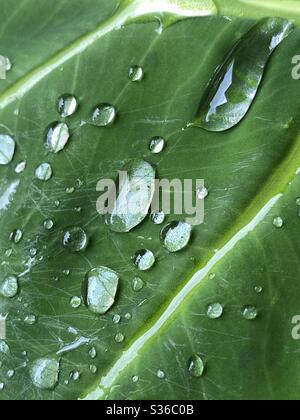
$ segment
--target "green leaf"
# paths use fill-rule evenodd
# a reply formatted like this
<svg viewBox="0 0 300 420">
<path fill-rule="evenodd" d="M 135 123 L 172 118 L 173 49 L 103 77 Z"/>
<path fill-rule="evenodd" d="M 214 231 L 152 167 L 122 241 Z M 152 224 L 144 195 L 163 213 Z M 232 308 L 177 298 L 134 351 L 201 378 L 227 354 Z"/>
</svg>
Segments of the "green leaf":
<svg viewBox="0 0 300 420">
<path fill-rule="evenodd" d="M 49 5 L 41 0 L 0 0 L 4 20 L 0 42 L 0 54 L 9 57 L 13 65 L 5 80 L 0 80 L 0 134 L 14 138 L 16 146 L 12 162 L 0 166 L 0 282 L 12 276 L 18 279 L 19 294 L 12 298 L 0 297 L 0 313 L 7 316 L 5 342 L 0 340 L 0 399 L 220 399 L 299 399 L 299 342 L 292 338 L 293 322 L 299 314 L 299 229 L 300 148 L 298 81 L 292 78 L 292 58 L 299 53 L 300 30 L 296 29 L 275 51 L 269 62 L 255 100 L 246 117 L 233 129 L 219 134 L 186 126 L 194 118 L 209 81 L 228 53 L 259 18 L 275 14 L 299 22 L 299 1 L 234 2 L 226 1 L 207 2 L 179 1 L 108 1 L 93 0 L 64 2 L 53 0 Z M 127 233 L 112 232 L 96 210 L 98 180 L 116 179 L 118 171 L 133 159 L 143 159 L 156 168 L 160 179 L 204 179 L 210 195 L 205 200 L 205 223 L 193 228 L 192 241 L 179 253 L 172 254 L 160 242 L 161 227 L 147 220 Z M 119 275 L 115 302 L 106 314 L 99 316 L 88 310 L 80 298 L 83 283 L 87 273 L 100 267 L 106 267 Z M 45 130 L 55 122 L 66 122 L 71 134 L 63 149 L 55 154 L 45 148 Z M 118 110 L 118 117 L 111 127 L 98 127 L 88 124 L 96 106 L 102 103 L 111 104 Z M 74 94 L 80 107 L 72 116 L 62 120 L 57 108 L 57 100 L 64 94 Z M 152 269 L 141 274 L 131 259 L 140 249 L 148 249 L 155 254 L 156 262 Z M 63 241 L 70 227 L 81 228 L 87 236 L 86 246 L 65 247 Z M 166 149 L 156 156 L 149 149 L 149 139 L 159 135 L 166 140 Z M 36 170 L 43 162 L 50 165 L 53 174 L 47 181 L 36 178 Z M 129 69 L 136 64 L 144 69 L 144 78 L 136 84 L 129 79 Z M 219 316 L 211 316 L 211 306 L 217 303 L 224 309 Z M 169 215 L 166 224 L 183 218 Z M 273 221 L 279 216 L 284 225 L 278 224 Z"/>
</svg>

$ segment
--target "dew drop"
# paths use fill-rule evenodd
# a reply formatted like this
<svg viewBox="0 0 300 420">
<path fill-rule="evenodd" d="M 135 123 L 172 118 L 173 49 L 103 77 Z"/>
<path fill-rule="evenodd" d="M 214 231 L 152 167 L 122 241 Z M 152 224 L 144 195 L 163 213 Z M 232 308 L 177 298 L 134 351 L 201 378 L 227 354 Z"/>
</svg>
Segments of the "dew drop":
<svg viewBox="0 0 300 420">
<path fill-rule="evenodd" d="M 10 370 L 8 370 L 6 374 L 7 378 L 11 379 L 12 378 L 14 377 L 15 373 L 16 372 L 12 369 Z"/>
<path fill-rule="evenodd" d="M 157 378 L 160 379 L 165 379 L 166 377 L 166 375 L 164 371 L 160 369 L 157 371 Z"/>
<path fill-rule="evenodd" d="M 258 310 L 254 306 L 248 305 L 244 307 L 242 311 L 243 317 L 248 320 L 255 320 L 257 318 L 258 314 Z"/>
<path fill-rule="evenodd" d="M 77 111 L 78 105 L 77 100 L 75 96 L 70 94 L 64 94 L 58 99 L 57 108 L 58 106 L 58 111 L 62 118 L 64 118 L 68 117 L 72 115 Z"/>
<path fill-rule="evenodd" d="M 139 381 L 139 377 L 136 375 L 132 377 L 132 382 L 134 383 L 138 383 Z"/>
<path fill-rule="evenodd" d="M 5 57 L 5 71 L 7 72 L 11 70 L 12 69 L 12 65 L 11 60 L 7 57 Z"/>
<path fill-rule="evenodd" d="M 149 143 L 149 150 L 154 154 L 158 154 L 162 152 L 164 150 L 165 146 L 165 139 L 161 137 L 157 136 L 151 139 Z"/>
<path fill-rule="evenodd" d="M 13 243 L 17 244 L 21 241 L 23 237 L 23 233 L 22 230 L 18 229 L 14 230 L 10 235 L 10 239 Z"/>
<path fill-rule="evenodd" d="M 87 236 L 85 232 L 82 228 L 78 227 L 70 227 L 65 230 L 63 234 L 63 245 L 68 249 L 73 252 L 79 252 L 85 249 L 87 245 L 88 241 Z"/>
<path fill-rule="evenodd" d="M 115 297 L 118 289 L 119 277 L 117 273 L 110 269 L 105 267 L 101 267 L 93 269 L 86 274 L 83 284 L 82 290 L 82 294 L 84 302 L 88 309 L 92 312 L 101 315 L 106 313 L 113 305 L 115 301 Z"/>
<path fill-rule="evenodd" d="M 296 203 L 299 207 L 300 206 L 300 197 L 296 199 Z"/>
<path fill-rule="evenodd" d="M 129 77 L 132 82 L 138 82 L 142 80 L 144 75 L 144 72 L 142 67 L 137 65 L 130 67 L 129 72 Z"/>
<path fill-rule="evenodd" d="M 6 298 L 11 298 L 15 297 L 18 293 L 19 289 L 18 281 L 16 277 L 14 276 L 10 276 L 0 283 L 0 295 L 1 295 Z"/>
<path fill-rule="evenodd" d="M 35 174 L 36 178 L 42 181 L 47 181 L 51 179 L 53 173 L 51 165 L 47 163 L 44 163 L 37 167 Z"/>
<path fill-rule="evenodd" d="M 72 372 L 71 371 L 70 378 L 70 379 L 76 382 L 79 380 L 81 375 L 80 376 L 80 372 L 76 371 Z"/>
<path fill-rule="evenodd" d="M 46 134 L 45 145 L 48 150 L 53 153 L 57 153 L 63 150 L 65 147 L 70 137 L 69 129 L 67 125 L 68 124 L 56 122 L 49 126 L 49 127 Z"/>
<path fill-rule="evenodd" d="M 261 294 L 263 291 L 263 287 L 261 286 L 255 286 L 254 291 L 256 292 L 254 293 Z"/>
<path fill-rule="evenodd" d="M 151 220 L 154 224 L 159 225 L 163 224 L 166 218 L 165 214 L 162 212 L 153 212 L 150 217 Z"/>
<path fill-rule="evenodd" d="M 2 382 L 0 382 L 0 391 L 3 391 L 4 387 L 5 389 L 5 384 Z"/>
<path fill-rule="evenodd" d="M 279 229 L 283 227 L 284 223 L 283 219 L 280 217 L 275 217 L 273 220 L 273 225 L 277 228 Z"/>
<path fill-rule="evenodd" d="M 115 340 L 117 343 L 123 343 L 125 339 L 125 337 L 122 333 L 118 333 L 117 335 L 116 333 Z"/>
<path fill-rule="evenodd" d="M 141 278 L 137 277 L 135 277 L 132 281 L 132 288 L 134 292 L 139 292 L 143 289 L 145 284 L 144 285 L 144 281 Z"/>
<path fill-rule="evenodd" d="M 119 324 L 121 321 L 121 316 L 117 314 L 115 314 L 112 319 L 114 324 Z"/>
<path fill-rule="evenodd" d="M 95 108 L 92 114 L 92 124 L 99 127 L 107 127 L 113 125 L 117 117 L 117 111 L 115 107 L 109 104 L 105 103 L 101 104 Z"/>
<path fill-rule="evenodd" d="M 31 368 L 30 373 L 31 378 L 34 385 L 38 388 L 44 390 L 53 390 L 57 386 L 59 378 L 60 365 L 59 361 L 55 359 L 41 358 L 34 362 Z"/>
<path fill-rule="evenodd" d="M 90 367 L 89 367 L 92 374 L 96 374 L 98 369 L 97 368 L 95 365 L 90 365 Z"/>
<path fill-rule="evenodd" d="M 92 347 L 89 351 L 89 355 L 91 359 L 95 359 L 97 356 L 97 351 L 95 347 Z"/>
<path fill-rule="evenodd" d="M 174 253 L 182 250 L 189 244 L 191 237 L 192 232 L 192 228 L 190 224 L 183 222 L 174 221 L 170 223 L 163 228 L 161 232 L 161 239 L 164 245 L 169 252 Z"/>
<path fill-rule="evenodd" d="M 82 302 L 82 299 L 80 297 L 76 296 L 75 296 L 71 298 L 70 303 L 71 307 L 75 309 L 77 309 L 81 306 Z"/>
<path fill-rule="evenodd" d="M 51 230 L 54 226 L 54 222 L 50 219 L 46 219 L 43 224 L 44 228 L 47 230 Z"/>
<path fill-rule="evenodd" d="M 11 136 L 7 135 L 0 134 L 0 165 L 5 165 L 9 164 L 12 160 L 15 152 L 15 142 L 13 138 Z"/>
<path fill-rule="evenodd" d="M 209 194 L 208 189 L 204 186 L 202 186 L 197 189 L 197 198 L 200 200 L 204 200 Z"/>
<path fill-rule="evenodd" d="M 37 317 L 35 315 L 31 314 L 31 315 L 26 316 L 24 320 L 25 324 L 29 325 L 33 326 L 32 325 L 36 324 L 37 320 Z"/>
<path fill-rule="evenodd" d="M 212 303 L 214 304 L 210 304 L 207 310 L 207 314 L 208 318 L 213 319 L 218 319 L 222 317 L 223 313 L 224 310 L 222 305 L 219 303 Z"/>
<path fill-rule="evenodd" d="M 136 267 L 141 271 L 146 271 L 152 268 L 155 262 L 155 257 L 151 250 L 144 249 L 137 252 L 133 258 L 133 261 Z"/>
<path fill-rule="evenodd" d="M 27 164 L 27 162 L 26 161 L 22 161 L 18 163 L 15 168 L 15 172 L 18 174 L 19 174 L 23 173 L 26 168 Z"/>
<path fill-rule="evenodd" d="M 194 377 L 202 377 L 205 369 L 204 363 L 202 359 L 198 354 L 194 354 L 191 358 L 189 362 L 188 369 L 189 373 Z"/>
</svg>

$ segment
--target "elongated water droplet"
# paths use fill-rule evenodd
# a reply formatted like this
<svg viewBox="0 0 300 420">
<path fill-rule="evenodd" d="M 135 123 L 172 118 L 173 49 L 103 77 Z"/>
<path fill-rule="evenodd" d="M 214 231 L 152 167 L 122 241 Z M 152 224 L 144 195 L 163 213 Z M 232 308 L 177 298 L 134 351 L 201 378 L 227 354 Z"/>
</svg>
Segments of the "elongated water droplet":
<svg viewBox="0 0 300 420">
<path fill-rule="evenodd" d="M 144 75 L 144 72 L 142 67 L 137 65 L 130 67 L 129 72 L 129 77 L 132 82 L 137 82 L 142 80 Z"/>
<path fill-rule="evenodd" d="M 53 390 L 58 383 L 59 378 L 60 364 L 58 360 L 52 359 L 42 358 L 34 362 L 31 368 L 30 373 L 31 378 L 34 385 L 38 388 L 44 390 Z"/>
<path fill-rule="evenodd" d="M 14 276 L 10 276 L 0 283 L 0 295 L 7 298 L 11 298 L 15 297 L 18 293 L 19 289 L 18 282 L 17 278 Z"/>
<path fill-rule="evenodd" d="M 133 258 L 133 261 L 135 265 L 139 270 L 144 271 L 151 269 L 155 262 L 155 257 L 153 253 L 149 250 L 145 249 L 137 252 Z"/>
<path fill-rule="evenodd" d="M 63 234 L 63 245 L 71 251 L 74 252 L 79 252 L 85 249 L 87 245 L 88 241 L 87 235 L 83 229 L 79 227 L 70 227 L 65 230 Z"/>
<path fill-rule="evenodd" d="M 153 154 L 157 154 L 161 153 L 164 149 L 165 145 L 165 141 L 164 138 L 158 136 L 152 138 L 149 143 L 149 149 Z"/>
<path fill-rule="evenodd" d="M 17 229 L 13 231 L 10 235 L 10 240 L 16 244 L 17 244 L 21 241 L 23 237 L 23 233 L 21 229 Z"/>
<path fill-rule="evenodd" d="M 90 365 L 90 367 L 89 367 L 92 374 L 96 374 L 98 369 L 97 368 L 95 365 Z"/>
<path fill-rule="evenodd" d="M 100 268 L 95 268 L 88 272 L 83 283 L 82 292 L 83 299 L 85 304 L 90 311 L 97 314 L 101 315 L 106 313 L 114 304 L 119 282 L 119 277 L 117 273 L 110 269 L 105 267 L 98 267 Z"/>
<path fill-rule="evenodd" d="M 219 303 L 214 303 L 210 305 L 209 306 L 207 310 L 207 314 L 208 318 L 213 319 L 218 319 L 222 317 L 223 313 L 223 306 Z"/>
<path fill-rule="evenodd" d="M 194 377 L 202 377 L 205 369 L 204 363 L 202 359 L 198 354 L 194 354 L 191 358 L 189 362 L 188 369 L 189 373 Z"/>
<path fill-rule="evenodd" d="M 26 168 L 27 163 L 26 161 L 22 161 L 18 163 L 15 168 L 15 171 L 17 174 L 21 174 Z"/>
<path fill-rule="evenodd" d="M 165 221 L 166 217 L 164 213 L 162 212 L 155 212 L 151 214 L 151 218 L 150 216 L 152 222 L 157 225 L 161 225 Z"/>
<path fill-rule="evenodd" d="M 256 95 L 264 74 L 269 58 L 277 46 L 290 34 L 293 29 L 292 23 L 281 18 L 267 18 L 260 21 L 247 33 L 243 36 L 235 48 L 229 55 L 224 63 L 217 71 L 212 79 L 206 92 L 199 110 L 197 118 L 191 125 L 203 128 L 209 131 L 225 131 L 235 126 L 241 121 L 248 111 Z"/>
<path fill-rule="evenodd" d="M 113 125 L 117 117 L 117 111 L 115 107 L 109 104 L 103 103 L 98 106 L 93 110 L 92 119 L 92 124 L 99 127 L 105 127 Z"/>
<path fill-rule="evenodd" d="M 258 310 L 254 306 L 248 305 L 244 307 L 242 311 L 243 317 L 248 320 L 255 320 L 258 316 Z"/>
<path fill-rule="evenodd" d="M 109 213 L 106 217 L 106 223 L 112 231 L 119 232 L 128 232 L 137 226 L 146 218 L 154 195 L 155 187 L 155 171 L 152 166 L 143 160 L 132 160 L 126 165 L 125 165 L 120 173 L 119 184 L 119 195 L 115 200 L 115 190 L 111 193 L 109 200 L 111 204 Z"/>
<path fill-rule="evenodd" d="M 75 96 L 70 94 L 64 94 L 58 99 L 57 108 L 58 106 L 58 111 L 60 114 L 63 119 L 72 115 L 77 111 L 78 105 L 77 100 Z"/>
<path fill-rule="evenodd" d="M 97 356 L 97 351 L 95 347 L 92 347 L 89 351 L 89 355 L 91 359 L 95 359 Z"/>
<path fill-rule="evenodd" d="M 144 287 L 144 282 L 141 278 L 137 277 L 132 280 L 132 287 L 133 291 L 137 292 L 141 291 Z"/>
<path fill-rule="evenodd" d="M 11 136 L 7 135 L 0 134 L 0 165 L 5 165 L 9 164 L 12 160 L 14 155 L 15 149 L 15 142 L 14 140 Z"/>
<path fill-rule="evenodd" d="M 70 137 L 69 129 L 67 125 L 68 124 L 55 122 L 48 129 L 46 134 L 45 145 L 48 150 L 53 153 L 57 153 L 63 150 L 65 147 Z"/>
<path fill-rule="evenodd" d="M 42 181 L 48 181 L 50 178 L 51 180 L 52 174 L 53 174 L 51 165 L 47 163 L 44 163 L 39 166 L 38 167 L 35 172 L 36 178 Z"/>
<path fill-rule="evenodd" d="M 185 248 L 188 244 L 191 238 L 192 230 L 192 226 L 185 222 L 175 221 L 170 223 L 163 228 L 161 232 L 161 239 L 164 245 L 169 252 L 174 253 L 179 251 Z"/>
</svg>

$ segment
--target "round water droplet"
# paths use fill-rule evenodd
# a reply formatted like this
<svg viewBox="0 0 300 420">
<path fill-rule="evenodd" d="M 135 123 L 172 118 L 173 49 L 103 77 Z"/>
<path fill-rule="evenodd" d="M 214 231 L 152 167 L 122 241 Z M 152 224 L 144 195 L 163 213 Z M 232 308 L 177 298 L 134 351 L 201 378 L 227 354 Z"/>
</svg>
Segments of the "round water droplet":
<svg viewBox="0 0 300 420">
<path fill-rule="evenodd" d="M 197 189 L 197 198 L 200 200 L 205 200 L 203 199 L 207 198 L 208 194 L 209 194 L 208 189 L 204 186 L 202 186 Z"/>
<path fill-rule="evenodd" d="M 254 291 L 255 289 L 255 293 L 260 294 L 263 292 L 263 287 L 261 286 L 255 286 Z"/>
<path fill-rule="evenodd" d="M 115 314 L 112 319 L 114 324 L 119 324 L 121 321 L 121 316 L 117 314 Z"/>
<path fill-rule="evenodd" d="M 165 221 L 166 217 L 164 213 L 162 212 L 153 212 L 150 217 L 152 222 L 157 225 L 161 225 Z"/>
<path fill-rule="evenodd" d="M 175 221 L 170 223 L 162 229 L 161 234 L 161 239 L 164 245 L 169 252 L 174 253 L 179 251 L 185 248 L 188 244 L 191 238 L 192 230 L 192 226 L 185 222 L 179 222 Z"/>
<path fill-rule="evenodd" d="M 142 80 L 144 75 L 144 72 L 142 67 L 137 65 L 130 67 L 129 72 L 129 77 L 132 82 L 137 82 Z"/>
<path fill-rule="evenodd" d="M 162 152 L 164 150 L 165 146 L 165 142 L 164 138 L 157 136 L 151 139 L 149 143 L 149 150 L 154 154 L 158 154 Z"/>
<path fill-rule="evenodd" d="M 27 164 L 27 162 L 26 161 L 22 161 L 18 163 L 15 168 L 15 172 L 18 174 L 19 174 L 23 173 L 26 168 Z"/>
<path fill-rule="evenodd" d="M 28 325 L 32 325 L 36 324 L 37 320 L 37 317 L 35 315 L 31 314 L 31 315 L 26 316 L 24 320 L 24 322 Z"/>
<path fill-rule="evenodd" d="M 55 122 L 50 126 L 49 127 L 46 134 L 45 145 L 48 150 L 53 153 L 57 153 L 63 150 L 65 147 L 70 137 L 69 129 L 67 125 L 68 124 Z"/>
<path fill-rule="evenodd" d="M 117 273 L 110 269 L 105 267 L 98 267 L 100 268 L 95 268 L 88 272 L 83 283 L 82 292 L 83 299 L 85 304 L 90 311 L 94 313 L 102 315 L 106 313 L 113 305 L 115 301 L 115 297 L 118 289 L 119 277 Z"/>
<path fill-rule="evenodd" d="M 74 252 L 79 252 L 85 249 L 87 245 L 88 241 L 87 236 L 85 232 L 82 228 L 78 227 L 70 227 L 65 230 L 63 234 L 63 245 L 71 251 Z"/>
<path fill-rule="evenodd" d="M 36 178 L 42 181 L 47 181 L 50 179 L 51 179 L 53 173 L 51 165 L 47 163 L 44 163 L 37 167 L 35 174 Z"/>
<path fill-rule="evenodd" d="M 50 219 L 48 219 L 44 221 L 43 225 L 46 230 L 51 230 L 54 226 L 54 222 Z"/>
<path fill-rule="evenodd" d="M 21 241 L 23 237 L 23 233 L 22 230 L 18 229 L 14 230 L 10 235 L 10 240 L 16 244 L 17 244 Z"/>
<path fill-rule="evenodd" d="M 248 305 L 244 307 L 242 311 L 243 317 L 248 320 L 255 320 L 258 316 L 258 310 L 254 306 Z"/>
<path fill-rule="evenodd" d="M 14 377 L 15 373 L 16 372 L 12 369 L 10 370 L 8 370 L 6 374 L 7 378 L 11 379 L 12 378 Z"/>
<path fill-rule="evenodd" d="M 122 333 L 118 333 L 117 335 L 116 333 L 115 340 L 117 343 L 123 343 L 125 339 L 125 337 Z"/>
<path fill-rule="evenodd" d="M 202 377 L 205 369 L 204 363 L 202 359 L 198 354 L 194 354 L 191 358 L 189 362 L 188 369 L 189 373 L 194 377 Z"/>
<path fill-rule="evenodd" d="M 14 140 L 11 136 L 7 135 L 0 134 L 0 165 L 5 165 L 9 164 L 12 160 L 14 155 L 15 149 L 15 142 Z"/>
<path fill-rule="evenodd" d="M 11 70 L 12 69 L 12 65 L 11 60 L 7 57 L 5 57 L 5 63 L 6 61 L 5 67 L 5 71 L 7 72 Z"/>
<path fill-rule="evenodd" d="M 155 257 L 153 253 L 149 250 L 145 249 L 137 252 L 133 258 L 133 261 L 135 265 L 139 270 L 144 271 L 151 269 L 155 262 Z"/>
<path fill-rule="evenodd" d="M 218 319 L 222 317 L 223 313 L 223 306 L 219 303 L 212 303 L 214 304 L 210 304 L 207 310 L 207 316 L 211 319 Z"/>
<path fill-rule="evenodd" d="M 134 292 L 139 292 L 143 289 L 145 284 L 144 285 L 144 281 L 141 278 L 137 277 L 132 280 L 132 288 Z"/>
<path fill-rule="evenodd" d="M 165 379 L 166 377 L 166 375 L 164 371 L 160 369 L 157 371 L 157 377 L 160 379 Z"/>
<path fill-rule="evenodd" d="M 75 309 L 79 308 L 80 307 L 82 303 L 82 299 L 79 297 L 77 296 L 75 296 L 71 298 L 70 303 L 71 307 Z"/>
<path fill-rule="evenodd" d="M 284 223 L 283 219 L 280 217 L 275 217 L 273 220 L 273 225 L 277 228 L 279 229 L 283 227 Z"/>
<path fill-rule="evenodd" d="M 68 94 L 64 94 L 58 99 L 57 108 L 58 106 L 58 111 L 60 114 L 63 119 L 72 115 L 77 111 L 78 105 L 76 97 L 73 95 Z"/>
<path fill-rule="evenodd" d="M 117 112 L 115 107 L 109 104 L 103 103 L 105 104 L 101 104 L 94 109 L 92 116 L 92 124 L 99 127 L 104 127 L 111 126 L 115 121 L 117 117 Z"/>
<path fill-rule="evenodd" d="M 0 295 L 1 295 L 6 298 L 11 298 L 15 297 L 18 293 L 19 289 L 18 282 L 17 278 L 14 276 L 10 276 L 0 283 Z"/>
<path fill-rule="evenodd" d="M 139 377 L 136 375 L 132 377 L 132 382 L 134 383 L 138 383 L 139 381 Z"/>
<path fill-rule="evenodd" d="M 44 390 L 53 390 L 58 383 L 59 378 L 60 364 L 58 360 L 52 359 L 42 358 L 34 362 L 30 371 L 30 375 L 33 383 L 37 388 Z"/>
</svg>

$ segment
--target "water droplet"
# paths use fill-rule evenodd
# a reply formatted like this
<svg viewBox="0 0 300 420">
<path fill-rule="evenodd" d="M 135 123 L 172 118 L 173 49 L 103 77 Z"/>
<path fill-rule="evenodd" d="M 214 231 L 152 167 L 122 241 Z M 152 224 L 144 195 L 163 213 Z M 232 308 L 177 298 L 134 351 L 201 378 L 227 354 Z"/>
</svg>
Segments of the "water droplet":
<svg viewBox="0 0 300 420">
<path fill-rule="evenodd" d="M 115 314 L 112 319 L 114 324 L 119 324 L 121 321 L 121 316 L 117 314 Z"/>
<path fill-rule="evenodd" d="M 4 340 L 0 340 L 0 353 L 7 356 L 8 355 L 10 354 L 10 350 L 8 345 L 7 344 Z"/>
<path fill-rule="evenodd" d="M 91 359 L 95 359 L 97 356 L 97 351 L 95 347 L 92 347 L 89 351 L 89 355 Z"/>
<path fill-rule="evenodd" d="M 51 230 L 54 226 L 54 222 L 50 219 L 48 219 L 44 221 L 43 225 L 46 230 Z"/>
<path fill-rule="evenodd" d="M 67 125 L 68 124 L 55 122 L 48 128 L 45 141 L 45 145 L 48 150 L 53 153 L 57 153 L 63 150 L 65 147 L 70 137 L 69 129 Z"/>
<path fill-rule="evenodd" d="M 205 200 L 203 199 L 207 198 L 208 194 L 209 194 L 208 189 L 204 186 L 202 186 L 197 189 L 197 196 L 199 200 Z"/>
<path fill-rule="evenodd" d="M 81 375 L 80 376 L 80 372 L 76 371 L 72 372 L 71 371 L 70 378 L 70 379 L 76 382 L 79 380 Z"/>
<path fill-rule="evenodd" d="M 139 292 L 143 289 L 145 284 L 144 285 L 144 281 L 141 278 L 137 277 L 132 280 L 132 288 L 134 292 Z"/>
<path fill-rule="evenodd" d="M 151 165 L 143 160 L 134 159 L 124 166 L 120 173 L 119 186 L 119 194 L 116 200 L 113 195 L 111 199 L 112 203 L 112 207 L 106 217 L 106 223 L 112 231 L 119 232 L 128 232 L 140 224 L 147 216 L 153 199 L 155 188 L 155 171 Z"/>
<path fill-rule="evenodd" d="M 157 378 L 161 379 L 165 379 L 166 377 L 166 375 L 164 371 L 160 369 L 157 371 Z"/>
<path fill-rule="evenodd" d="M 132 82 L 137 82 L 142 80 L 144 75 L 144 72 L 142 67 L 137 65 L 130 67 L 129 72 L 129 77 Z"/>
<path fill-rule="evenodd" d="M 36 178 L 42 181 L 47 181 L 51 178 L 53 173 L 51 165 L 47 163 L 44 163 L 37 167 L 37 168 L 35 172 Z"/>
<path fill-rule="evenodd" d="M 219 303 L 212 303 L 214 304 L 210 304 L 207 311 L 207 316 L 211 319 L 218 319 L 222 317 L 223 313 L 223 306 Z"/>
<path fill-rule="evenodd" d="M 149 250 L 145 249 L 137 252 L 133 258 L 133 261 L 135 265 L 139 270 L 144 271 L 151 269 L 155 262 L 155 257 L 153 253 Z"/>
<path fill-rule="evenodd" d="M 11 136 L 7 135 L 0 134 L 0 165 L 5 165 L 9 164 L 12 160 L 14 155 L 15 149 L 15 142 L 14 140 Z"/>
<path fill-rule="evenodd" d="M 300 197 L 296 199 L 296 203 L 299 207 L 300 206 Z"/>
<path fill-rule="evenodd" d="M 183 249 L 187 246 L 190 241 L 192 232 L 192 226 L 185 222 L 179 222 L 175 221 L 170 223 L 163 228 L 161 232 L 161 239 L 164 245 L 169 252 L 174 253 L 179 251 Z"/>
<path fill-rule="evenodd" d="M 23 237 L 23 233 L 22 230 L 18 229 L 14 230 L 10 235 L 10 240 L 16 244 L 17 244 L 21 241 Z"/>
<path fill-rule="evenodd" d="M 131 313 L 126 313 L 124 317 L 125 317 L 126 320 L 131 320 L 132 318 L 132 317 Z"/>
<path fill-rule="evenodd" d="M 139 377 L 136 375 L 132 377 L 132 382 L 134 383 L 138 383 L 139 381 Z"/>
<path fill-rule="evenodd" d="M 255 320 L 257 318 L 258 314 L 258 310 L 254 306 L 248 305 L 244 307 L 242 311 L 243 317 L 248 320 Z"/>
<path fill-rule="evenodd" d="M 105 267 L 98 267 L 100 268 L 95 268 L 88 272 L 83 283 L 82 292 L 84 302 L 87 307 L 91 312 L 102 315 L 106 313 L 113 305 L 115 301 L 115 297 L 118 289 L 119 277 L 117 273 L 110 269 Z"/>
<path fill-rule="evenodd" d="M 12 369 L 10 370 L 8 370 L 6 374 L 7 378 L 11 379 L 12 378 L 14 377 L 15 373 L 16 372 Z"/>
<path fill-rule="evenodd" d="M 166 217 L 164 213 L 162 212 L 153 212 L 150 217 L 152 222 L 157 225 L 161 225 L 165 221 Z"/>
<path fill-rule="evenodd" d="M 77 111 L 78 105 L 76 97 L 73 95 L 67 94 L 63 94 L 59 99 L 57 104 L 58 110 L 58 111 L 63 119 L 72 115 Z"/>
<path fill-rule="evenodd" d="M 74 252 L 79 252 L 85 249 L 87 245 L 88 241 L 87 236 L 85 232 L 82 228 L 78 227 L 70 227 L 65 230 L 63 234 L 63 245 L 71 251 Z"/>
<path fill-rule="evenodd" d="M 117 343 L 123 343 L 125 339 L 125 337 L 122 333 L 118 333 L 117 335 L 116 333 L 115 340 Z"/>
<path fill-rule="evenodd" d="M 7 57 L 5 57 L 5 63 L 6 61 L 5 68 L 6 72 L 10 71 L 12 69 L 12 65 L 11 60 Z"/>
<path fill-rule="evenodd" d="M 92 124 L 99 127 L 105 127 L 113 125 L 117 117 L 117 111 L 115 107 L 109 104 L 103 103 L 96 107 L 93 112 L 92 117 Z"/>
<path fill-rule="evenodd" d="M 17 278 L 13 276 L 10 276 L 0 283 L 0 295 L 1 295 L 6 298 L 11 298 L 15 297 L 18 293 L 19 289 L 18 282 Z"/>
<path fill-rule="evenodd" d="M 260 294 L 263 292 L 263 287 L 261 286 L 255 286 L 254 291 L 255 289 L 255 293 Z"/>
<path fill-rule="evenodd" d="M 203 128 L 209 131 L 225 131 L 237 125 L 245 116 L 255 98 L 263 77 L 264 72 L 270 57 L 277 46 L 291 33 L 293 26 L 290 22 L 281 18 L 265 18 L 254 25 L 247 34 L 243 36 L 239 42 L 226 58 L 224 64 L 219 67 L 211 81 L 208 89 L 204 96 L 196 119 L 191 125 Z M 259 51 L 257 47 L 259 44 Z"/>
<path fill-rule="evenodd" d="M 59 378 L 60 364 L 58 360 L 52 359 L 42 358 L 34 362 L 30 371 L 30 375 L 33 383 L 37 388 L 44 390 L 53 390 L 58 383 Z"/>
<path fill-rule="evenodd" d="M 66 188 L 66 193 L 69 194 L 73 194 L 75 192 L 75 188 L 73 187 L 70 187 Z"/>
<path fill-rule="evenodd" d="M 90 365 L 90 370 L 92 374 L 96 374 L 98 369 L 97 368 L 95 365 Z"/>
<path fill-rule="evenodd" d="M 15 168 L 15 172 L 18 174 L 19 174 L 23 173 L 26 168 L 27 164 L 27 162 L 26 161 L 22 161 L 18 163 Z"/>
<path fill-rule="evenodd" d="M 153 154 L 157 154 L 161 153 L 164 149 L 165 145 L 165 141 L 164 138 L 157 136 L 151 139 L 149 143 L 149 149 Z"/>
<path fill-rule="evenodd" d="M 79 297 L 77 296 L 75 296 L 71 298 L 70 303 L 71 307 L 75 309 L 79 308 L 80 307 L 82 303 L 82 299 Z"/>
<path fill-rule="evenodd" d="M 36 324 L 37 320 L 37 317 L 35 315 L 31 314 L 31 315 L 26 316 L 24 320 L 24 322 L 28 325 L 32 325 Z"/>
<path fill-rule="evenodd" d="M 60 201 L 58 200 L 57 199 L 54 203 L 55 207 L 58 208 L 60 207 Z"/>
<path fill-rule="evenodd" d="M 273 220 L 273 225 L 277 228 L 279 229 L 283 227 L 284 223 L 283 219 L 280 217 L 275 217 Z"/>
<path fill-rule="evenodd" d="M 2 382 L 0 382 L 0 391 L 3 391 L 4 387 L 5 389 L 5 384 Z"/>
<path fill-rule="evenodd" d="M 188 369 L 189 373 L 194 377 L 202 377 L 205 369 L 204 363 L 202 359 L 198 354 L 194 354 L 191 358 L 189 362 Z"/>
</svg>

